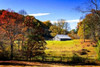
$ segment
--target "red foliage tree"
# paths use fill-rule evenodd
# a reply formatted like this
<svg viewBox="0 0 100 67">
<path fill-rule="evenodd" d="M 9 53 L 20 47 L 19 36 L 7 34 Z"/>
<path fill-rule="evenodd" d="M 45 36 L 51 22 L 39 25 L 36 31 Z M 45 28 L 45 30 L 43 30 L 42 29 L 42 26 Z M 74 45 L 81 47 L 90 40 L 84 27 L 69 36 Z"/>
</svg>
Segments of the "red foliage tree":
<svg viewBox="0 0 100 67">
<path fill-rule="evenodd" d="M 23 22 L 22 24 L 23 20 L 23 16 L 14 12 L 10 11 L 12 12 L 10 12 L 6 10 L 2 11 L 2 13 L 0 15 L 0 28 L 4 30 L 3 31 L 6 35 L 6 37 L 10 40 L 11 50 L 11 59 L 13 59 L 13 46 L 14 42 L 18 37 L 21 33 L 22 29 L 21 29 L 23 26 Z"/>
</svg>

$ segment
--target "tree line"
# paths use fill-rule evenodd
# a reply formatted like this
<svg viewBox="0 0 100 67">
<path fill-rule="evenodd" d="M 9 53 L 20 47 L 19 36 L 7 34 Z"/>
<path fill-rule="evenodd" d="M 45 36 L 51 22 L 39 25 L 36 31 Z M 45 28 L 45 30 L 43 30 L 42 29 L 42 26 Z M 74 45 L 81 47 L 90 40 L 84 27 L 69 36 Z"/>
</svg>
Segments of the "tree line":
<svg viewBox="0 0 100 67">
<path fill-rule="evenodd" d="M 80 38 L 84 39 L 85 42 L 85 39 L 93 39 L 91 40 L 96 41 L 100 40 L 100 4 L 99 6 L 100 1 L 98 0 L 87 0 L 88 2 L 89 5 L 90 3 L 90 7 L 86 5 L 84 7 L 87 7 L 87 9 L 83 10 L 84 9 L 78 9 L 80 12 L 85 13 L 86 13 L 85 17 L 81 19 L 83 20 L 79 22 L 77 26 L 78 32 L 78 36 L 79 34 Z M 83 7 L 82 6 L 80 6 L 81 8 Z"/>
<path fill-rule="evenodd" d="M 17 13 L 11 10 L 0 10 L 0 54 L 1 52 L 0 57 L 2 59 L 13 59 L 17 58 L 22 57 L 26 58 L 27 60 L 30 59 L 35 56 L 40 55 L 45 55 L 44 49 L 45 51 L 46 47 L 45 48 L 46 43 L 45 40 L 48 39 L 52 38 L 58 34 L 66 34 L 68 33 L 68 29 L 67 25 L 68 26 L 67 22 L 64 22 L 66 21 L 62 19 L 58 21 L 59 22 L 54 24 L 54 25 L 49 21 L 41 21 L 37 19 L 33 16 L 25 15 L 27 14 L 26 12 L 22 10 Z"/>
<path fill-rule="evenodd" d="M 40 21 L 35 18 L 36 17 L 30 16 L 25 16 L 12 11 L 4 10 L 0 10 L 0 49 L 1 55 L 0 53 L 0 58 L 5 59 L 5 58 L 8 59 L 13 59 L 20 56 L 25 56 L 27 59 L 37 55 L 41 55 L 44 54 L 45 45 L 46 43 L 43 37 L 43 35 L 45 30 L 44 28 L 44 24 Z M 21 49 L 19 49 L 19 46 L 21 46 Z M 17 47 L 16 45 L 17 43 Z"/>
</svg>

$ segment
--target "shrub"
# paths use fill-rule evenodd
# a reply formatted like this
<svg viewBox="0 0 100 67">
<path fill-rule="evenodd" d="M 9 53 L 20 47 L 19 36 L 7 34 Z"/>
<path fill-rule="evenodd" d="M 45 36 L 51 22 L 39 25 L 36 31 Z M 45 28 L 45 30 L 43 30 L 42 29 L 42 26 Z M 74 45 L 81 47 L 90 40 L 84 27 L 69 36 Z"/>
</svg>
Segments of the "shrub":
<svg viewBox="0 0 100 67">
<path fill-rule="evenodd" d="M 71 62 L 77 63 L 81 63 L 85 62 L 86 59 L 81 57 L 76 54 L 74 54 L 72 58 Z"/>
</svg>

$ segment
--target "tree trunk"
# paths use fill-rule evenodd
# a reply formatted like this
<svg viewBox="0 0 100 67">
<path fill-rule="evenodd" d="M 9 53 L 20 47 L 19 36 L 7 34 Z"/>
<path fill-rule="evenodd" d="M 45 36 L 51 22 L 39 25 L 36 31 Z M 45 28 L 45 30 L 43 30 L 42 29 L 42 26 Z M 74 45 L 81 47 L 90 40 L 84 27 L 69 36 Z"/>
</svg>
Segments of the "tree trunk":
<svg viewBox="0 0 100 67">
<path fill-rule="evenodd" d="M 92 40 L 95 41 L 96 41 L 95 33 L 95 29 L 91 28 L 92 29 L 91 32 Z"/>
<path fill-rule="evenodd" d="M 93 41 L 96 41 L 95 32 L 93 32 Z"/>
<path fill-rule="evenodd" d="M 85 22 L 84 25 L 84 30 L 83 28 L 84 34 L 84 43 L 85 41 Z"/>
<path fill-rule="evenodd" d="M 13 60 L 13 42 L 11 40 L 11 60 Z"/>
<path fill-rule="evenodd" d="M 22 38 L 22 43 L 21 48 L 22 46 L 21 51 L 23 49 L 24 41 L 24 35 Z"/>
</svg>

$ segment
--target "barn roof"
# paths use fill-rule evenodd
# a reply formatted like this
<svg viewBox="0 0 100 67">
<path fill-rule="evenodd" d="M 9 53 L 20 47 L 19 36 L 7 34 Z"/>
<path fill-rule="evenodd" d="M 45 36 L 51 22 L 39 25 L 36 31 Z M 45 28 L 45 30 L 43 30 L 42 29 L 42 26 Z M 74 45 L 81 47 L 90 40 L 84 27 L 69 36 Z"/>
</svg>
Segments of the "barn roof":
<svg viewBox="0 0 100 67">
<path fill-rule="evenodd" d="M 67 35 L 56 35 L 56 37 L 63 38 L 72 39 Z"/>
</svg>

